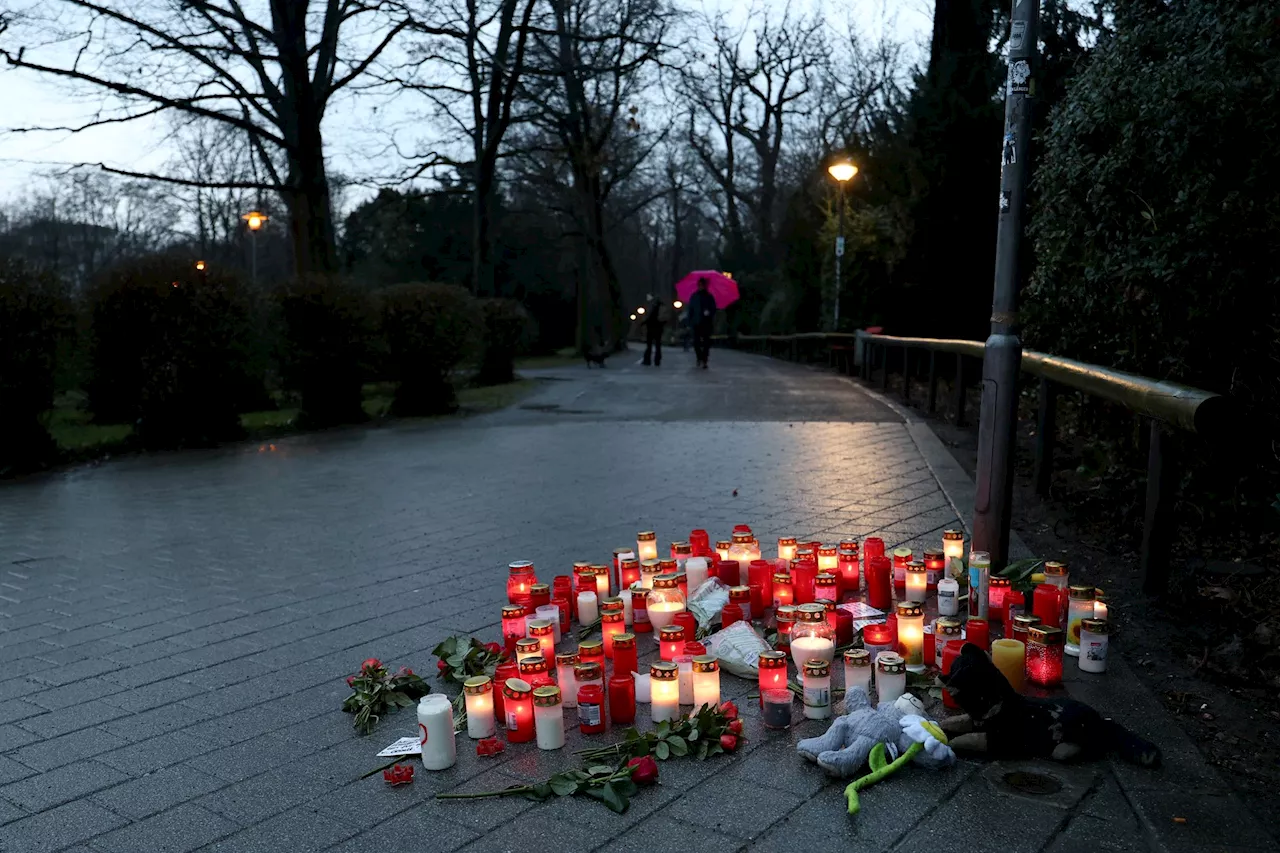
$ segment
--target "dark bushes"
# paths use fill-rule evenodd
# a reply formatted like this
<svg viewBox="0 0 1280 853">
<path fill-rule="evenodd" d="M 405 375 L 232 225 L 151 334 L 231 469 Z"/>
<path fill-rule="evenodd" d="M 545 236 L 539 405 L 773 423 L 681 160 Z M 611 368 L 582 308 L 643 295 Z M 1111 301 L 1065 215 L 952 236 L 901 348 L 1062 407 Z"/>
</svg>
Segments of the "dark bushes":
<svg viewBox="0 0 1280 853">
<path fill-rule="evenodd" d="M 31 470 L 53 461 L 57 448 L 39 418 L 53 404 L 55 360 L 60 342 L 71 329 L 70 305 L 62 284 L 51 274 L 37 269 L 15 258 L 0 259 L 0 470 Z"/>
<path fill-rule="evenodd" d="M 421 415 L 445 413 L 457 410 L 457 399 L 452 377 L 460 364 L 473 353 L 481 318 L 476 302 L 465 289 L 451 285 L 424 283 L 409 283 L 392 286 L 381 291 L 383 335 L 387 349 L 389 377 L 399 382 L 392 406 L 395 415 Z"/>
<path fill-rule="evenodd" d="M 152 448 L 208 445 L 243 435 L 238 415 L 245 401 L 260 396 L 262 373 L 254 365 L 253 305 L 239 278 L 224 270 L 197 271 L 191 262 L 181 257 L 160 255 L 133 260 L 112 268 L 95 283 L 88 298 L 92 318 L 90 404 L 98 422 L 131 422 L 144 446 Z"/>
<path fill-rule="evenodd" d="M 368 373 L 376 327 L 376 321 L 369 296 L 344 279 L 334 276 L 311 275 L 291 282 L 282 293 L 281 304 L 286 343 L 282 366 L 286 386 L 299 392 L 301 397 L 300 424 L 307 427 L 324 427 L 367 420 L 367 416 L 362 406 L 362 387 Z"/>
<path fill-rule="evenodd" d="M 525 343 L 530 329 L 530 318 L 523 306 L 517 301 L 508 299 L 486 299 L 481 302 L 480 307 L 483 318 L 483 345 L 476 382 L 482 385 L 495 385 L 514 381 L 514 359 Z"/>
</svg>

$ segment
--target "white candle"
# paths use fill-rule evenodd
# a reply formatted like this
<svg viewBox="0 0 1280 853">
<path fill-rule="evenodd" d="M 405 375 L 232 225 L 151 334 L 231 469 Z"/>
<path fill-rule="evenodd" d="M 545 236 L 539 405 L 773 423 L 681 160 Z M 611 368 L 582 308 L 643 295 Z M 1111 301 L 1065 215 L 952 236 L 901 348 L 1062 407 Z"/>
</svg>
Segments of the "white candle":
<svg viewBox="0 0 1280 853">
<path fill-rule="evenodd" d="M 798 672 L 803 672 L 804 662 L 815 658 L 825 660 L 829 665 L 834 658 L 834 642 L 828 638 L 813 636 L 802 636 L 804 637 L 793 638 L 790 643 L 792 655 Z"/>
<path fill-rule="evenodd" d="M 635 685 L 636 700 L 638 704 L 647 704 L 651 702 L 651 675 L 647 673 L 633 673 Z"/>
<path fill-rule="evenodd" d="M 553 642 L 557 645 L 561 642 L 560 615 L 559 607 L 555 605 L 544 605 L 538 607 L 535 612 L 537 619 L 546 620 L 551 622 L 553 627 Z"/>
<path fill-rule="evenodd" d="M 674 658 L 678 668 L 678 686 L 679 704 L 684 705 L 692 705 L 694 701 L 693 670 L 693 655 L 681 655 Z"/>
<path fill-rule="evenodd" d="M 642 561 L 656 559 L 657 555 L 656 535 L 651 531 L 646 531 L 638 534 L 637 545 L 637 552 L 638 558 Z"/>
<path fill-rule="evenodd" d="M 676 664 L 669 662 L 657 662 L 650 666 L 651 683 L 650 687 L 651 699 L 651 720 L 655 723 L 677 719 L 679 715 L 679 687 L 678 670 Z"/>
<path fill-rule="evenodd" d="M 939 616 L 955 616 L 958 612 L 958 606 L 959 584 L 954 578 L 944 577 L 937 583 L 937 608 Z"/>
<path fill-rule="evenodd" d="M 702 557 L 691 557 L 685 563 L 685 570 L 687 577 L 688 588 L 691 594 L 699 588 L 708 578 L 709 574 L 709 570 L 706 558 Z"/>
<path fill-rule="evenodd" d="M 597 567 L 596 578 L 595 576 L 599 601 L 609 597 L 610 591 L 610 580 L 606 566 Z"/>
<path fill-rule="evenodd" d="M 803 671 L 803 692 L 804 716 L 808 719 L 828 719 L 832 716 L 831 701 L 831 682 L 829 664 L 824 664 L 818 667 L 806 666 Z"/>
<path fill-rule="evenodd" d="M 685 611 L 685 606 L 682 602 L 670 601 L 663 602 L 652 602 L 648 604 L 647 609 L 649 620 L 653 627 L 653 635 L 656 642 L 662 628 L 671 625 L 677 612 Z"/>
<path fill-rule="evenodd" d="M 565 743 L 565 727 L 559 689 L 555 687 L 539 687 L 534 692 L 534 714 L 536 742 L 539 748 L 545 750 L 554 750 L 562 748 Z"/>
<path fill-rule="evenodd" d="M 876 671 L 877 699 L 878 703 L 895 702 L 906 691 L 906 675 L 905 662 L 901 656 L 892 652 L 883 652 L 876 659 Z"/>
<path fill-rule="evenodd" d="M 720 675 L 717 660 L 712 656 L 699 656 L 694 659 L 693 668 L 693 707 L 700 708 L 704 705 L 714 708 L 720 704 Z"/>
<path fill-rule="evenodd" d="M 492 680 L 486 676 L 477 676 L 466 680 L 464 684 L 465 704 L 467 719 L 467 733 L 470 738 L 477 739 L 493 737 L 496 730 Z"/>
<path fill-rule="evenodd" d="M 927 573 L 922 562 L 917 565 L 915 561 L 908 565 L 906 573 L 905 600 L 925 603 L 927 595 Z"/>
<path fill-rule="evenodd" d="M 575 674 L 575 667 L 579 661 L 577 654 L 572 652 L 557 654 L 557 680 L 561 693 L 561 703 L 563 708 L 576 708 L 577 685 Z"/>
<path fill-rule="evenodd" d="M 632 595 L 630 589 L 621 590 L 620 596 L 623 602 L 624 624 L 628 628 L 633 625 L 633 612 Z"/>
<path fill-rule="evenodd" d="M 870 664 L 870 655 L 861 650 L 847 650 L 844 659 L 844 676 L 846 696 L 850 690 L 856 687 L 861 687 L 870 695 L 873 668 Z M 850 657 L 849 651 L 862 653 Z"/>
<path fill-rule="evenodd" d="M 580 624 L 585 626 L 594 623 L 598 618 L 598 604 L 597 593 L 590 591 L 580 591 L 577 596 L 577 605 Z"/>
<path fill-rule="evenodd" d="M 443 694 L 428 694 L 419 701 L 417 709 L 420 732 L 421 754 L 424 770 L 443 770 L 452 766 L 456 761 L 456 747 L 453 723 L 453 711 L 451 701 Z"/>
</svg>

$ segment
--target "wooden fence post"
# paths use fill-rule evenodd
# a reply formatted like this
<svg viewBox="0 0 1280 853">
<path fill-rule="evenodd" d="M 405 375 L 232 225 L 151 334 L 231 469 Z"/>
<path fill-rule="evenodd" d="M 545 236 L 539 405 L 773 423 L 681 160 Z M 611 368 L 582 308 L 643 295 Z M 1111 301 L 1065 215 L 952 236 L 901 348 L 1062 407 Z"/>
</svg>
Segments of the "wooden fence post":
<svg viewBox="0 0 1280 853">
<path fill-rule="evenodd" d="M 1036 493 L 1042 497 L 1048 497 L 1051 483 L 1056 425 L 1056 390 L 1053 384 L 1042 376 L 1039 381 L 1037 429 L 1034 458 L 1034 476 Z"/>
</svg>

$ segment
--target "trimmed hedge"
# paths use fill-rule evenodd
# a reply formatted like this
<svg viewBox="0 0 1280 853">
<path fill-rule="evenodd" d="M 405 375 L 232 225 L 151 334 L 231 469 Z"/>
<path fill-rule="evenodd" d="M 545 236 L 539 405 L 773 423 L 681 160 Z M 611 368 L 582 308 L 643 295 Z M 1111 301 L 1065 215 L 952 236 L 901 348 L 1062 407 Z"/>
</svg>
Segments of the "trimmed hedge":
<svg viewBox="0 0 1280 853">
<path fill-rule="evenodd" d="M 466 289 L 457 286 L 429 283 L 406 283 L 382 289 L 380 295 L 383 336 L 387 349 L 390 377 L 399 381 L 391 411 L 399 416 L 449 413 L 458 408 L 453 376 L 460 364 L 475 352 L 482 318 L 476 301 Z"/>
<path fill-rule="evenodd" d="M 280 300 L 285 329 L 285 349 L 281 359 L 285 385 L 301 395 L 300 425 L 309 428 L 361 422 L 368 419 L 362 405 L 362 385 L 369 374 L 377 328 L 376 316 L 370 296 L 347 280 L 337 276 L 313 275 L 295 280 L 284 288 Z"/>
<path fill-rule="evenodd" d="M 515 381 L 514 360 L 526 343 L 530 335 L 531 321 L 528 313 L 519 302 L 509 299 L 484 299 L 480 304 L 483 321 L 484 340 L 476 382 L 482 385 L 496 385 Z"/>
</svg>

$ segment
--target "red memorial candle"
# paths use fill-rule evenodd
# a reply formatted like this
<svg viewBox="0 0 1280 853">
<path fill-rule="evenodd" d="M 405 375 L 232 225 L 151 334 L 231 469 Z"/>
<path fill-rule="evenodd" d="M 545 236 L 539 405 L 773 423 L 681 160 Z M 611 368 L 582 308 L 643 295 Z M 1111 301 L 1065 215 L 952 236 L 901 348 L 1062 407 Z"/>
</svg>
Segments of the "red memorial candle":
<svg viewBox="0 0 1280 853">
<path fill-rule="evenodd" d="M 509 564 L 509 576 L 507 582 L 507 592 L 509 603 L 528 607 L 530 599 L 530 588 L 537 580 L 533 563 L 529 561 L 516 561 Z"/>
<path fill-rule="evenodd" d="M 1044 583 L 1036 586 L 1033 596 L 1033 614 L 1038 617 L 1043 625 L 1056 628 L 1061 628 L 1060 590 L 1056 585 Z"/>
<path fill-rule="evenodd" d="M 884 611 L 890 610 L 892 599 L 891 588 L 892 566 L 890 559 L 881 555 L 866 557 L 867 581 L 867 602 L 871 607 Z"/>
<path fill-rule="evenodd" d="M 818 564 L 816 555 L 807 549 L 799 553 L 798 559 L 792 561 L 791 572 L 795 600 L 795 604 L 803 604 L 812 603 L 815 599 L 815 582 L 818 571 Z"/>
<path fill-rule="evenodd" d="M 532 699 L 532 686 L 527 682 L 519 678 L 509 678 L 504 683 L 502 692 L 504 699 L 503 706 L 507 732 L 507 740 L 511 743 L 522 743 L 532 741 L 535 736 Z"/>
<path fill-rule="evenodd" d="M 976 617 L 967 619 L 966 626 L 966 640 L 986 651 L 990 651 L 990 629 L 988 620 Z"/>
<path fill-rule="evenodd" d="M 743 620 L 743 615 L 741 607 L 736 604 L 729 603 L 722 609 L 721 616 L 721 628 L 726 628 L 735 623 Z"/>
<path fill-rule="evenodd" d="M 773 576 L 776 571 L 775 565 L 771 562 L 766 560 L 752 560 L 748 566 L 748 585 L 759 585 L 761 589 L 761 596 L 763 600 L 763 606 L 772 606 L 773 596 L 772 582 Z"/>
<path fill-rule="evenodd" d="M 635 683 L 633 675 L 629 672 L 623 675 L 616 675 L 610 678 L 608 691 L 609 703 L 609 715 L 612 719 L 614 725 L 630 724 L 634 722 L 636 712 Z"/>
<path fill-rule="evenodd" d="M 959 658 L 965 641 L 961 640 L 949 640 L 943 651 L 941 671 L 943 675 L 949 675 L 955 660 Z M 944 687 L 942 696 L 945 707 L 952 709 L 960 708 L 948 691 Z"/>
<path fill-rule="evenodd" d="M 630 633 L 623 633 L 613 636 L 613 670 L 615 674 L 629 676 L 633 673 L 639 671 L 637 643 L 635 635 Z"/>
<path fill-rule="evenodd" d="M 787 666 L 788 656 L 782 651 L 760 651 L 758 659 L 758 686 L 761 697 L 759 706 L 763 707 L 763 696 L 766 690 L 787 690 Z"/>
</svg>

